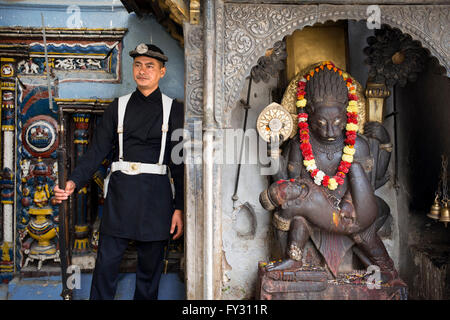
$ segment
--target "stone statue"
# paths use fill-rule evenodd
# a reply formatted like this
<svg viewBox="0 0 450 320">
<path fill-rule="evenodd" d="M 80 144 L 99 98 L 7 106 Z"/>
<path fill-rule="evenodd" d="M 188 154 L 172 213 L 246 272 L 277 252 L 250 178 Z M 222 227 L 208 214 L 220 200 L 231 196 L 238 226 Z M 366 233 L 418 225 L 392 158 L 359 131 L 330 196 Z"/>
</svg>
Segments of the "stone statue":
<svg viewBox="0 0 450 320">
<path fill-rule="evenodd" d="M 297 134 L 287 142 L 280 156 L 281 169 L 272 177 L 274 182 L 260 196 L 260 202 L 266 210 L 275 210 L 273 218 L 277 239 L 285 239 L 283 260 L 267 264 L 266 270 L 270 272 L 294 272 L 302 267 L 302 260 L 306 242 L 311 238 L 324 256 L 331 272 L 336 276 L 340 262 L 346 251 L 356 244 L 363 260 L 379 267 L 383 281 L 392 282 L 399 278 L 394 264 L 377 232 L 383 225 L 390 213 L 388 205 L 374 194 L 374 189 L 378 188 L 388 181 L 387 170 L 391 151 L 389 134 L 380 122 L 369 122 L 364 125 L 364 135 L 357 133 L 358 123 L 354 88 L 351 77 L 330 62 L 326 62 L 319 65 L 298 82 L 297 93 L 297 101 L 299 126 Z"/>
</svg>

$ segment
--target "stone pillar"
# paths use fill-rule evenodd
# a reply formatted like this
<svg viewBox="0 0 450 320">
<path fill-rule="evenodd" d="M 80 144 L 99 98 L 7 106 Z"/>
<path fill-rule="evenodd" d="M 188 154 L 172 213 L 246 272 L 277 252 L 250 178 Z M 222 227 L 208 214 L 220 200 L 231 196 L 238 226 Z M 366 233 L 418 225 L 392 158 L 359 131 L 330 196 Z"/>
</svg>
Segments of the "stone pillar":
<svg viewBox="0 0 450 320">
<path fill-rule="evenodd" d="M 186 295 L 187 299 L 203 299 L 203 243 L 201 235 L 203 235 L 203 208 L 202 185 L 202 122 L 203 90 L 203 29 L 201 24 L 196 25 L 185 23 L 183 28 L 185 41 L 185 122 L 184 126 L 188 143 L 185 145 L 184 156 L 186 165 L 185 170 L 185 193 L 185 256 L 186 262 L 185 266 L 186 286 Z"/>
</svg>

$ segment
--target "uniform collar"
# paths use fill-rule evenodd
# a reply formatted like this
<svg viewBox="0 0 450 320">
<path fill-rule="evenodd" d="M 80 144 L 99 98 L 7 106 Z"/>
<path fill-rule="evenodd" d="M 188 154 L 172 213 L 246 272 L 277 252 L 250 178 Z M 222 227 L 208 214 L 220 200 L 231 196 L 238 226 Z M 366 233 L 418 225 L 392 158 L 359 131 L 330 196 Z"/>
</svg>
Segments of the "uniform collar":
<svg viewBox="0 0 450 320">
<path fill-rule="evenodd" d="M 141 99 L 146 102 L 155 102 L 161 99 L 161 92 L 159 88 L 159 86 L 157 89 L 153 91 L 150 95 L 146 96 L 143 95 L 141 91 L 137 88 L 136 87 L 137 96 Z"/>
</svg>

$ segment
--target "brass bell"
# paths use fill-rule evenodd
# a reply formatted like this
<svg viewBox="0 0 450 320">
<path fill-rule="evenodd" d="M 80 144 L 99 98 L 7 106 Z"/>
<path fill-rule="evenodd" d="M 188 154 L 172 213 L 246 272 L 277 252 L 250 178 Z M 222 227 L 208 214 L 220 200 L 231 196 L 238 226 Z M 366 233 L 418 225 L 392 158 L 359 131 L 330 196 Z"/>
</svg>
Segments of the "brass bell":
<svg viewBox="0 0 450 320">
<path fill-rule="evenodd" d="M 447 223 L 450 222 L 450 212 L 448 206 L 448 202 L 445 202 L 443 207 L 440 210 L 440 217 L 439 221 L 442 222 L 444 222 L 445 226 L 446 227 L 447 227 Z"/>
<path fill-rule="evenodd" d="M 437 197 L 436 197 L 432 206 L 431 207 L 430 212 L 426 215 L 430 218 L 437 220 L 439 219 L 441 207 L 439 206 L 439 202 Z"/>
</svg>

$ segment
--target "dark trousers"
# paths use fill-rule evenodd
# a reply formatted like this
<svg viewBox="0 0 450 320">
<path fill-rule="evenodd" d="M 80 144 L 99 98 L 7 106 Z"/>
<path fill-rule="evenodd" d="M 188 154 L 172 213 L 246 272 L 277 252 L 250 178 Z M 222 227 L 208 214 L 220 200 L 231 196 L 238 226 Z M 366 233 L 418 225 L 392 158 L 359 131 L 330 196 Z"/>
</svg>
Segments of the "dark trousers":
<svg viewBox="0 0 450 320">
<path fill-rule="evenodd" d="M 113 300 L 115 295 L 118 281 L 119 267 L 124 253 L 128 246 L 129 239 L 120 238 L 111 236 L 102 233 L 99 238 L 99 243 L 97 257 L 92 282 L 90 296 L 90 300 Z M 137 259 L 136 282 L 134 297 L 135 300 L 156 300 L 158 296 L 158 288 L 163 268 L 163 261 L 164 247 L 167 241 L 151 241 L 147 242 L 135 241 L 137 250 Z"/>
</svg>

